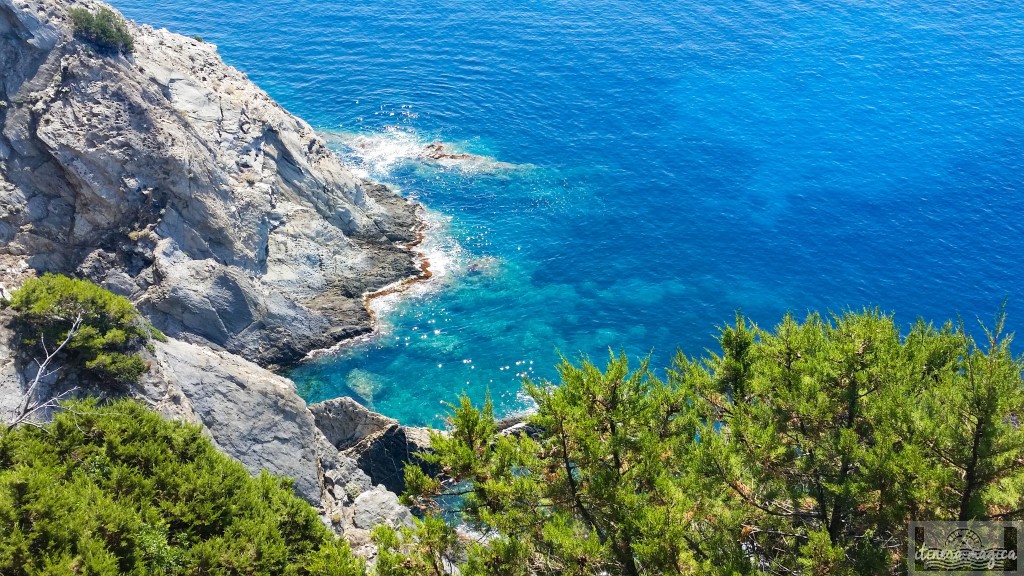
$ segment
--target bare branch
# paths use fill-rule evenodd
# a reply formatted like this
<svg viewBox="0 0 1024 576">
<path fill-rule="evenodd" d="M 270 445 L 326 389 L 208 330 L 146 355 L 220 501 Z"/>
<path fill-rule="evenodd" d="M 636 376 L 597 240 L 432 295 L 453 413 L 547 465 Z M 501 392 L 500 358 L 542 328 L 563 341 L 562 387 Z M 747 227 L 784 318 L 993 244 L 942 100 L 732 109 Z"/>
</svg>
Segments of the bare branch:
<svg viewBox="0 0 1024 576">
<path fill-rule="evenodd" d="M 67 346 L 78 332 L 84 320 L 84 311 L 79 311 L 73 321 L 63 341 L 51 352 L 46 346 L 45 337 L 41 335 L 40 340 L 43 350 L 46 355 L 42 361 L 34 360 L 37 367 L 33 378 L 23 395 L 22 401 L 8 422 L 7 430 L 11 431 L 19 425 L 25 423 L 30 423 L 30 417 L 34 414 L 43 409 L 56 407 L 60 401 L 68 397 L 76 388 L 63 392 L 57 396 L 41 402 L 36 399 L 38 389 L 42 381 L 59 372 L 60 367 L 48 369 L 50 365 Z"/>
</svg>

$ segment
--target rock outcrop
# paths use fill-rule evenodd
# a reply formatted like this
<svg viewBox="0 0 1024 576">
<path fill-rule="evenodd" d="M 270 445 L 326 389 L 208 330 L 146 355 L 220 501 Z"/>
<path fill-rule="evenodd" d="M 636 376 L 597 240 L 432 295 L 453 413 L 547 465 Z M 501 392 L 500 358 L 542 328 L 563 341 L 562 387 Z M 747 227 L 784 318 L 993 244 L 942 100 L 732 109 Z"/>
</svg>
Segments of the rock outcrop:
<svg viewBox="0 0 1024 576">
<path fill-rule="evenodd" d="M 432 466 L 422 461 L 415 453 L 430 450 L 430 430 L 423 428 L 403 426 L 397 421 L 369 410 L 350 398 L 342 397 L 310 405 L 317 426 L 331 444 L 345 457 L 352 458 L 360 470 L 366 474 L 375 485 L 380 485 L 397 494 L 404 492 L 404 468 L 407 463 L 418 464 L 430 473 L 436 472 Z"/>
<path fill-rule="evenodd" d="M 47 378 L 37 392 L 37 400 L 46 400 L 75 387 L 78 395 L 105 397 L 130 396 L 145 403 L 163 415 L 201 426 L 218 449 L 242 462 L 254 475 L 265 469 L 274 474 L 292 478 L 296 493 L 320 509 L 325 519 L 360 547 L 370 543 L 365 519 L 372 516 L 394 524 L 409 523 L 409 511 L 399 505 L 396 495 L 374 481 L 360 468 L 356 455 L 341 453 L 316 426 L 313 414 L 295 391 L 293 382 L 232 354 L 168 338 L 166 342 L 152 341 L 152 348 L 142 352 L 150 370 L 131 388 L 100 388 L 79 382 L 73 373 L 63 371 L 59 378 Z M 0 422 L 5 421 L 18 407 L 34 370 L 32 359 L 18 347 L 10 311 L 0 311 Z M 384 502 L 379 511 L 368 510 L 372 502 Z"/>
<path fill-rule="evenodd" d="M 363 471 L 356 454 L 341 453 L 316 424 L 320 421 L 295 392 L 293 383 L 235 355 L 169 339 L 166 343 L 155 342 L 150 370 L 133 392 L 163 414 L 202 425 L 219 448 L 242 462 L 255 474 L 264 468 L 275 474 L 294 478 L 296 492 L 308 501 L 319 506 L 330 523 L 358 544 L 368 543 L 367 517 L 394 524 L 411 522 L 410 512 L 398 503 L 397 495 L 387 490 L 391 487 L 375 481 Z M 362 408 L 367 420 L 389 421 L 390 419 Z M 374 502 L 382 504 L 376 509 L 371 509 Z"/>
<path fill-rule="evenodd" d="M 383 186 L 358 179 L 346 169 L 309 125 L 289 114 L 237 70 L 222 63 L 214 45 L 129 22 L 135 50 L 129 55 L 102 55 L 74 36 L 67 12 L 74 5 L 94 10 L 103 5 L 93 0 L 0 0 L 0 257 L 20 257 L 31 269 L 82 275 L 133 299 L 156 326 L 175 338 L 237 353 L 262 365 L 292 363 L 308 352 L 369 331 L 371 320 L 361 301 L 363 294 L 419 273 L 408 244 L 416 239 L 417 208 Z M 0 267 L 0 284 L 12 284 L 4 268 Z"/>
<path fill-rule="evenodd" d="M 368 436 L 375 435 L 398 425 L 398 421 L 369 410 L 347 396 L 312 404 L 308 406 L 314 417 L 316 425 L 335 448 L 340 451 L 350 448 Z"/>
<path fill-rule="evenodd" d="M 354 177 L 306 123 L 290 115 L 238 71 L 221 62 L 213 45 L 128 22 L 135 48 L 130 55 L 101 54 L 74 36 L 67 10 L 77 6 L 95 10 L 104 5 L 94 0 L 0 0 L 0 299 L 30 275 L 50 271 L 85 277 L 132 299 L 152 323 L 172 337 L 144 353 L 151 369 L 131 390 L 82 390 L 94 395 L 132 395 L 166 415 L 201 425 L 218 447 L 256 473 L 262 469 L 295 479 L 296 492 L 321 509 L 326 519 L 360 545 L 369 545 L 368 528 L 375 522 L 409 523 L 409 512 L 362 470 L 352 446 L 396 427 L 398 423 L 363 409 L 358 421 L 342 422 L 337 414 L 313 415 L 290 381 L 267 370 L 372 329 L 362 296 L 422 272 L 410 248 L 419 236 L 417 208 L 384 186 Z M 25 390 L 29 362 L 9 329 L 10 313 L 0 311 L 0 414 L 7 415 Z M 53 380 L 40 394 L 56 394 L 75 383 Z"/>
<path fill-rule="evenodd" d="M 341 453 L 354 459 L 361 470 L 368 475 L 373 482 L 382 486 L 395 493 L 400 494 L 405 491 L 405 483 L 404 470 L 407 463 L 416 464 L 432 476 L 438 472 L 436 466 L 423 461 L 416 453 L 430 451 L 430 430 L 423 428 L 401 426 L 396 424 L 384 430 L 368 436 L 352 447 Z"/>
<path fill-rule="evenodd" d="M 146 399 L 156 409 L 166 415 L 202 424 L 218 448 L 238 459 L 256 474 L 262 469 L 294 478 L 296 492 L 310 502 L 321 503 L 323 488 L 320 478 L 320 458 L 333 456 L 318 454 L 317 429 L 304 401 L 295 393 L 293 383 L 235 355 L 213 351 L 196 345 L 170 339 L 166 343 L 154 342 L 150 371 L 141 380 L 135 395 Z"/>
</svg>

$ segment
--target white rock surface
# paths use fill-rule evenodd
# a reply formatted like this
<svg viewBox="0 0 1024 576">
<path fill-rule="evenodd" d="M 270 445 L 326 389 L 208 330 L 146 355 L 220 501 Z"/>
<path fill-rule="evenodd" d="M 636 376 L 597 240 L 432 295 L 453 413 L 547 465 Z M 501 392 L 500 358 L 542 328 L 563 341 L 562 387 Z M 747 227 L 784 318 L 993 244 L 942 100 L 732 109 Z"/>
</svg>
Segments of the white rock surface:
<svg viewBox="0 0 1024 576">
<path fill-rule="evenodd" d="M 395 526 L 412 524 L 412 516 L 408 509 L 400 504 L 397 496 L 393 493 L 379 487 L 373 490 L 365 492 L 357 497 L 353 506 L 353 523 L 356 528 L 367 530 L 378 524 L 387 523 Z"/>
</svg>

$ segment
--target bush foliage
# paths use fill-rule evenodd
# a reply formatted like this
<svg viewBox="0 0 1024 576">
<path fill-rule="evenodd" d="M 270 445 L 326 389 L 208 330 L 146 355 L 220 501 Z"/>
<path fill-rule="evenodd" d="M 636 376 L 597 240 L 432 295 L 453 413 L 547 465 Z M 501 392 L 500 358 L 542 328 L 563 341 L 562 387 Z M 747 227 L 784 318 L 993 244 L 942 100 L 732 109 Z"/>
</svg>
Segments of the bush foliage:
<svg viewBox="0 0 1024 576">
<path fill-rule="evenodd" d="M 104 406 L 91 401 L 66 404 L 62 413 L 42 429 L 25 426 L 0 437 L 0 574 L 11 576 L 39 574 L 139 575 L 143 574 L 194 575 L 357 575 L 365 572 L 343 541 L 339 541 L 321 522 L 313 508 L 292 494 L 291 482 L 264 473 L 254 479 L 241 464 L 218 452 L 198 427 L 166 421 L 132 401 L 124 400 Z"/>
<path fill-rule="evenodd" d="M 123 17 L 108 8 L 100 8 L 95 14 L 83 8 L 72 8 L 69 12 L 74 28 L 75 35 L 87 41 L 100 51 L 111 53 L 130 53 L 134 47 L 133 40 Z"/>
<path fill-rule="evenodd" d="M 450 435 L 435 434 L 426 460 L 441 467 L 447 478 L 433 478 L 408 465 L 406 501 L 432 511 L 439 495 L 462 495 L 462 520 L 487 537 L 468 544 L 451 538 L 445 524 L 427 520 L 417 530 L 376 534 L 384 549 L 413 555 L 426 568 L 460 562 L 462 575 L 593 574 L 899 574 L 907 572 L 907 521 L 912 520 L 1017 520 L 1024 517 L 1024 391 L 1021 359 L 1012 357 L 1001 319 L 979 347 L 961 326 L 936 327 L 919 322 L 903 337 L 892 317 L 871 311 L 826 318 L 813 314 L 801 323 L 789 315 L 771 331 L 749 325 L 741 318 L 720 332 L 721 352 L 698 360 L 679 355 L 663 380 L 643 365 L 631 372 L 625 357 L 612 357 L 603 371 L 588 361 L 560 365 L 560 383 L 526 382 L 526 391 L 537 405 L 530 436 L 498 436 L 489 402 L 477 409 L 465 398 L 452 410 Z"/>
<path fill-rule="evenodd" d="M 23 337 L 23 344 L 44 355 L 54 350 L 67 336 L 77 318 L 81 317 L 81 324 L 63 351 L 63 358 L 75 369 L 102 382 L 126 383 L 136 381 L 147 369 L 138 352 L 151 336 L 159 339 L 162 335 L 149 325 L 126 298 L 114 294 L 88 281 L 68 278 L 60 275 L 46 274 L 41 277 L 28 280 L 11 295 L 10 307 L 18 313 L 19 329 Z"/>
</svg>

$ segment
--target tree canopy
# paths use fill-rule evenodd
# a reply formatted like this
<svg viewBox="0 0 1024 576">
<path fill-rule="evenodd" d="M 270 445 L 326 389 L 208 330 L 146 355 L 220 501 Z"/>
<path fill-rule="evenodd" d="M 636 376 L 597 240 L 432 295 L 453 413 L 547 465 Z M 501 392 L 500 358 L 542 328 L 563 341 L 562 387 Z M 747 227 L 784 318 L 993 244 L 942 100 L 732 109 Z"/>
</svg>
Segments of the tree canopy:
<svg viewBox="0 0 1024 576">
<path fill-rule="evenodd" d="M 537 405 L 524 430 L 499 432 L 490 401 L 475 407 L 465 395 L 451 407 L 448 431 L 432 433 L 431 450 L 420 456 L 438 475 L 407 465 L 405 501 L 421 514 L 413 527 L 373 529 L 378 552 L 372 572 L 381 576 L 465 576 L 717 574 L 906 574 L 907 522 L 931 520 L 1024 520 L 1023 361 L 1012 354 L 1001 314 L 979 344 L 960 323 L 936 327 L 920 321 L 902 333 L 892 316 L 869 311 L 830 316 L 787 317 L 768 330 L 740 318 L 720 330 L 718 351 L 696 359 L 678 353 L 669 369 L 659 375 L 644 360 L 632 367 L 625 355 L 611 355 L 603 369 L 586 359 L 560 363 L 557 382 L 526 380 L 524 389 Z M 253 479 L 240 464 L 218 453 L 197 428 L 166 421 L 129 400 L 103 405 L 88 401 L 67 404 L 52 423 L 41 427 L 20 426 L 0 436 L 0 574 L 365 574 L 366 568 L 321 524 L 314 509 L 291 494 L 290 483 L 265 474 Z"/>
<path fill-rule="evenodd" d="M 72 8 L 69 12 L 74 28 L 75 35 L 87 41 L 100 51 L 108 53 L 130 53 L 134 48 L 134 43 L 125 21 L 122 16 L 110 9 L 104 7 L 99 9 L 94 13 L 84 8 Z"/>
<path fill-rule="evenodd" d="M 624 355 L 612 356 L 603 371 L 589 361 L 561 363 L 558 383 L 526 381 L 525 390 L 538 406 L 529 420 L 531 434 L 497 435 L 490 403 L 475 407 L 464 397 L 450 415 L 450 435 L 435 434 L 426 460 L 439 466 L 444 476 L 432 479 L 415 466 L 406 467 L 407 501 L 433 515 L 439 498 L 459 496 L 462 521 L 482 537 L 468 544 L 443 536 L 444 527 L 429 519 L 416 531 L 378 536 L 386 548 L 462 565 L 462 574 L 862 574 L 905 573 L 908 520 L 1020 519 L 1024 514 L 1024 454 L 1022 362 L 1012 355 L 1001 315 L 980 346 L 961 325 L 932 326 L 919 321 L 903 336 L 891 316 L 869 311 L 826 318 L 814 313 L 801 322 L 790 316 L 768 331 L 739 318 L 719 331 L 721 351 L 696 360 L 679 353 L 663 379 L 656 376 L 644 361 L 632 372 Z"/>
</svg>

